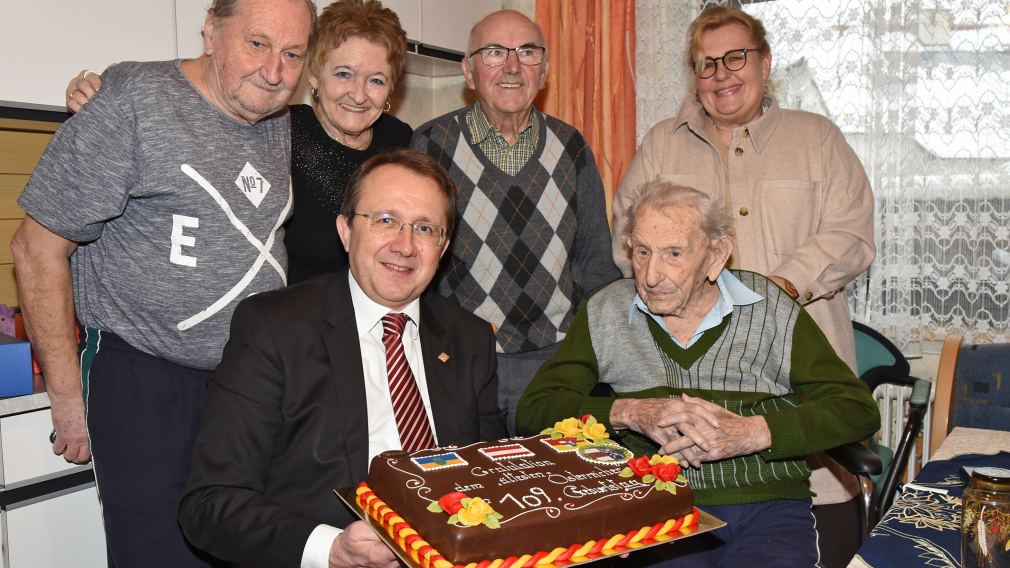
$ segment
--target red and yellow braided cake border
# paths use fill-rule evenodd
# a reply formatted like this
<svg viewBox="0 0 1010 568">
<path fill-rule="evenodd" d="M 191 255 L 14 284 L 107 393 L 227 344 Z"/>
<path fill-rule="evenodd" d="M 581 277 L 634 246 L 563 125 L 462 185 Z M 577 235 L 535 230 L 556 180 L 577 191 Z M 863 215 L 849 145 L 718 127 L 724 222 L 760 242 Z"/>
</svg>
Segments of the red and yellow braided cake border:
<svg viewBox="0 0 1010 568">
<path fill-rule="evenodd" d="M 591 559 L 620 554 L 648 545 L 666 541 L 681 535 L 690 534 L 698 522 L 699 510 L 695 507 L 690 513 L 679 519 L 671 519 L 624 534 L 616 534 L 611 537 L 562 548 L 500 559 L 489 560 L 463 565 L 455 565 L 447 560 L 429 544 L 419 536 L 417 532 L 371 490 L 367 483 L 361 482 L 355 491 L 356 502 L 370 517 L 386 530 L 394 542 L 422 568 L 531 568 L 535 566 L 539 568 L 561 567 Z"/>
</svg>

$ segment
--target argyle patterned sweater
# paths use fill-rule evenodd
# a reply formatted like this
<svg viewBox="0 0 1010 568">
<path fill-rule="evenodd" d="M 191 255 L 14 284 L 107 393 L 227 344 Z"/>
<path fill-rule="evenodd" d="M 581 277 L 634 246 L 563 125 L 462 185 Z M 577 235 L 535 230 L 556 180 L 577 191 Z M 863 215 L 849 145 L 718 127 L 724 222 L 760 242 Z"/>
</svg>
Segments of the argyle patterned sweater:
<svg viewBox="0 0 1010 568">
<path fill-rule="evenodd" d="M 579 303 L 592 292 L 620 277 L 611 257 L 604 190 L 591 150 L 576 128 L 541 113 L 539 142 L 531 160 L 513 177 L 493 165 L 472 140 L 465 119 L 467 107 L 435 119 L 416 129 L 410 146 L 437 159 L 459 188 L 457 227 L 436 279 L 439 294 L 456 299 L 462 306 L 495 326 L 498 352 L 519 353 L 539 350 L 562 340 Z"/>
<path fill-rule="evenodd" d="M 614 398 L 589 396 L 598 382 L 610 385 L 617 397 L 666 398 L 685 394 L 709 400 L 741 416 L 763 415 L 771 433 L 772 447 L 764 451 L 709 463 L 684 471 L 699 504 L 718 505 L 805 498 L 811 495 L 806 482 L 810 472 L 804 456 L 867 437 L 879 428 L 879 411 L 868 389 L 838 357 L 808 313 L 767 278 L 757 273 L 733 270 L 734 276 L 765 299 L 751 305 L 737 307 L 716 327 L 704 332 L 696 343 L 685 349 L 673 342 L 666 330 L 644 313 L 631 307 L 637 291 L 631 278 L 615 282 L 592 297 L 577 314 L 558 353 L 541 367 L 518 405 L 517 428 L 520 435 L 533 434 L 563 418 L 591 413 L 613 431 L 609 419 Z M 637 454 L 651 455 L 658 447 L 643 435 L 627 430 L 617 435 L 622 443 Z"/>
</svg>

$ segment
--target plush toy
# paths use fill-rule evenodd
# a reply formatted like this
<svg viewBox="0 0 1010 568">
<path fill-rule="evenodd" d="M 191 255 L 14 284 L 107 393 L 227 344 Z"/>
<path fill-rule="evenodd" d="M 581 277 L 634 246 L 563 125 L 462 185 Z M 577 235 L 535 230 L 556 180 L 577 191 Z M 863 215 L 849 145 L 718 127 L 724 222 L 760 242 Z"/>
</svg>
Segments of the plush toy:
<svg viewBox="0 0 1010 568">
<path fill-rule="evenodd" d="M 15 309 L 6 305 L 0 304 L 0 333 L 2 333 L 13 337 L 15 334 Z"/>
</svg>

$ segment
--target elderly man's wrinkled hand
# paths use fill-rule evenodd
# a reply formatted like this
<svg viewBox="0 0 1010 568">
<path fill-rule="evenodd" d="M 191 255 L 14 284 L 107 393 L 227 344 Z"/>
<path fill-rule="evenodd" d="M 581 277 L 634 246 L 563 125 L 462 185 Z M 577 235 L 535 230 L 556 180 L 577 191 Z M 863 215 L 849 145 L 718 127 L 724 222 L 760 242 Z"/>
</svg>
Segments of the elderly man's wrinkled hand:
<svg viewBox="0 0 1010 568">
<path fill-rule="evenodd" d="M 721 424 L 710 409 L 698 404 L 699 399 L 686 400 L 681 398 L 657 399 L 619 399 L 613 403 L 610 420 L 613 427 L 628 428 L 646 435 L 654 442 L 661 446 L 670 446 L 672 453 L 697 445 L 705 450 L 709 449 L 706 436 L 701 435 L 702 430 L 707 431 L 719 429 Z"/>
<path fill-rule="evenodd" d="M 699 407 L 710 413 L 718 420 L 720 428 L 712 428 L 702 424 L 697 424 L 697 436 L 705 441 L 705 446 L 698 444 L 692 447 L 683 448 L 684 441 L 675 439 L 663 445 L 660 452 L 679 455 L 696 468 L 703 462 L 711 462 L 739 456 L 751 454 L 771 448 L 771 436 L 765 420 L 760 416 L 744 417 L 731 412 L 718 405 L 693 397 L 683 396 L 685 403 Z M 663 427 L 671 426 L 680 427 L 674 423 L 661 422 L 656 426 Z"/>
</svg>

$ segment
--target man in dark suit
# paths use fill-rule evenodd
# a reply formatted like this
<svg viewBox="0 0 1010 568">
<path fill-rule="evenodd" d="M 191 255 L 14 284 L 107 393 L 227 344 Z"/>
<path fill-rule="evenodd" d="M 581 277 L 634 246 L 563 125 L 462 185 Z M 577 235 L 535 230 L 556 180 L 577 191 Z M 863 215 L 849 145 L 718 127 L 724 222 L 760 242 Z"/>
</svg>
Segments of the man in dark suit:
<svg viewBox="0 0 1010 568">
<path fill-rule="evenodd" d="M 431 445 L 464 444 L 507 436 L 498 406 L 495 349 L 491 326 L 443 297 L 422 295 L 436 271 L 455 219 L 456 188 L 439 165 L 423 154 L 402 150 L 370 158 L 351 179 L 336 229 L 349 255 L 349 269 L 244 300 L 235 311 L 229 340 L 210 387 L 208 407 L 195 448 L 190 478 L 180 505 L 180 522 L 191 543 L 215 556 L 249 566 L 396 566 L 395 558 L 365 523 L 354 519 L 331 491 L 365 480 L 370 458 L 385 450 Z M 406 372 L 420 418 L 412 423 L 399 407 L 397 377 Z M 405 329 L 390 344 L 388 324 L 393 313 L 407 315 Z M 395 363 L 406 360 L 409 370 Z"/>
</svg>

